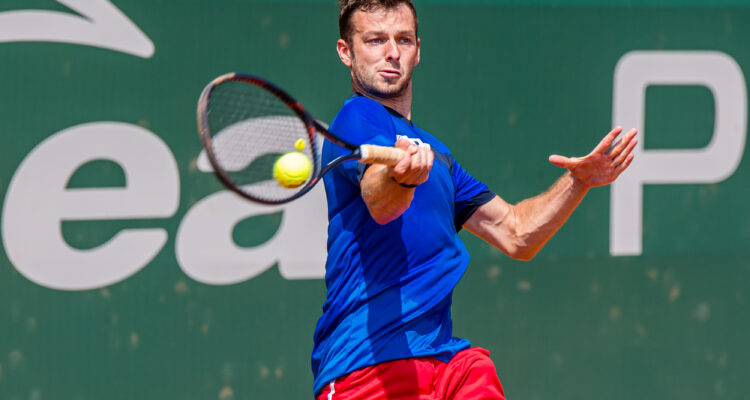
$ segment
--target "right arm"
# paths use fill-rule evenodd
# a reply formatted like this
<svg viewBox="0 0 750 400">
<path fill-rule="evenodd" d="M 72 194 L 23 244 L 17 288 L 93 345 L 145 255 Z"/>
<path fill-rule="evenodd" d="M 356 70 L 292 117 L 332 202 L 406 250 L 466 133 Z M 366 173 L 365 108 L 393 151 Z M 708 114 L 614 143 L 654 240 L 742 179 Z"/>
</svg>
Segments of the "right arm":
<svg viewBox="0 0 750 400">
<path fill-rule="evenodd" d="M 415 188 L 405 187 L 399 184 L 410 185 L 418 185 L 427 181 L 434 159 L 434 155 L 431 149 L 419 147 L 409 143 L 408 140 L 401 139 L 396 143 L 395 147 L 405 150 L 404 155 L 397 165 L 392 167 L 380 164 L 373 164 L 366 170 L 360 182 L 362 198 L 365 202 L 372 217 L 376 222 L 382 225 L 394 220 L 406 211 L 410 205 L 414 195 Z"/>
</svg>

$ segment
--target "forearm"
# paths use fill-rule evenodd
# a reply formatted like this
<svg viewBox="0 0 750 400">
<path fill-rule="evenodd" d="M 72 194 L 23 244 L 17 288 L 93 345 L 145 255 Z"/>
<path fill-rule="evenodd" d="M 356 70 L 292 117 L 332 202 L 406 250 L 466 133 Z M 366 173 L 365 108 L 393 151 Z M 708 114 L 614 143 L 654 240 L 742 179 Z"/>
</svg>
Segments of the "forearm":
<svg viewBox="0 0 750 400">
<path fill-rule="evenodd" d="M 397 218 L 407 210 L 410 205 L 414 195 L 414 188 L 403 187 L 397 184 L 390 176 L 390 168 L 383 165 L 373 165 L 368 168 L 363 177 L 361 183 L 361 193 L 370 213 L 374 220 L 380 224 L 385 224 Z"/>
<path fill-rule="evenodd" d="M 633 149 L 637 142 L 635 138 L 637 131 L 633 128 L 618 143 L 613 142 L 622 131 L 622 127 L 616 127 L 605 136 L 591 153 L 584 157 L 575 157 L 571 158 L 558 155 L 549 156 L 550 163 L 569 170 L 545 192 L 533 198 L 524 201 L 514 206 L 507 203 L 498 196 L 476 209 L 470 218 L 464 223 L 464 227 L 513 258 L 529 260 L 536 254 L 567 220 L 591 187 L 607 185 L 612 182 L 626 169 L 633 159 Z"/>
<path fill-rule="evenodd" d="M 515 242 L 518 253 L 518 258 L 529 259 L 533 257 L 561 227 L 580 203 L 588 191 L 589 187 L 573 176 L 567 171 L 563 176 L 556 181 L 548 190 L 537 196 L 523 201 L 512 207 L 511 212 L 513 216 Z"/>
</svg>

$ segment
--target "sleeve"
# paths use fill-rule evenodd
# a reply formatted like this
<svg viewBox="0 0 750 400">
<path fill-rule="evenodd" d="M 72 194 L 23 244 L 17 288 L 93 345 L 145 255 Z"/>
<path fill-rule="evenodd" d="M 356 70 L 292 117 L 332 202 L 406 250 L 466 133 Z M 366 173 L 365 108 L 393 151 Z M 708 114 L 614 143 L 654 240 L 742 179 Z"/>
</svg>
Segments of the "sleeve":
<svg viewBox="0 0 750 400">
<path fill-rule="evenodd" d="M 492 200 L 496 195 L 487 185 L 476 179 L 462 168 L 460 164 L 453 158 L 451 167 L 453 180 L 455 191 L 454 214 L 454 223 L 457 233 L 461 229 L 464 223 L 468 220 L 478 207 Z"/>
<path fill-rule="evenodd" d="M 355 145 L 370 144 L 385 146 L 393 146 L 396 140 L 395 126 L 386 110 L 376 102 L 365 98 L 355 98 L 347 103 L 338 114 L 330 126 L 331 131 L 345 140 Z M 339 174 L 354 184 L 358 186 L 367 165 L 356 160 L 351 160 L 343 163 L 335 168 L 334 172 Z M 348 154 L 349 150 L 335 145 L 326 141 L 323 148 L 322 160 L 323 166 L 337 157 Z"/>
</svg>

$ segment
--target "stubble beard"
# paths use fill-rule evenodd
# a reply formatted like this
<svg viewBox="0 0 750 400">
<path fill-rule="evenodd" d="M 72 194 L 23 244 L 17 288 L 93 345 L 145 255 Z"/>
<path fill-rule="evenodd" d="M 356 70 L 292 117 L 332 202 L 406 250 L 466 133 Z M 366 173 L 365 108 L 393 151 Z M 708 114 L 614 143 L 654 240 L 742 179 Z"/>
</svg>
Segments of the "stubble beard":
<svg viewBox="0 0 750 400">
<path fill-rule="evenodd" d="M 411 70 L 392 83 L 387 80 L 383 80 L 377 73 L 369 74 L 367 70 L 356 61 L 355 57 L 352 57 L 352 79 L 354 80 L 355 86 L 369 95 L 377 98 L 388 99 L 400 97 L 407 91 L 411 78 Z M 396 65 L 393 69 L 398 69 Z"/>
</svg>

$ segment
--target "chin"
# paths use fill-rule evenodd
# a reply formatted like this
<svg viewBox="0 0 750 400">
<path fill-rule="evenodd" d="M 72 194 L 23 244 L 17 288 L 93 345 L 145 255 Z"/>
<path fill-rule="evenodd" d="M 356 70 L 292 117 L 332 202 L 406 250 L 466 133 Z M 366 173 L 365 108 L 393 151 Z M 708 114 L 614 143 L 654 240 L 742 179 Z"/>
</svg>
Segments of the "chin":
<svg viewBox="0 0 750 400">
<path fill-rule="evenodd" d="M 371 93 L 383 98 L 392 98 L 397 97 L 403 95 L 406 91 L 408 84 L 404 83 L 397 83 L 399 84 L 385 85 L 381 85 L 380 87 L 376 87 L 370 88 Z"/>
<path fill-rule="evenodd" d="M 404 77 L 391 81 L 380 79 L 376 76 L 370 76 L 369 79 L 358 79 L 363 76 L 355 76 L 355 80 L 360 90 L 372 96 L 380 98 L 387 99 L 398 97 L 405 93 L 409 85 L 409 81 Z"/>
</svg>

